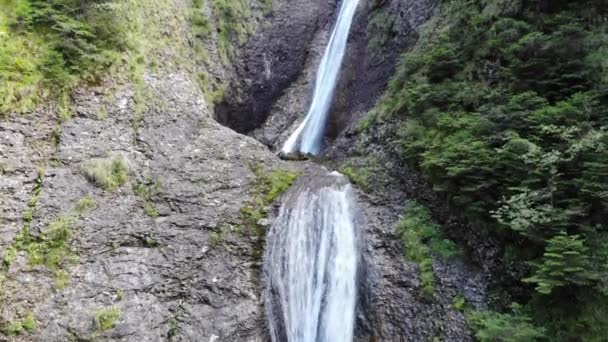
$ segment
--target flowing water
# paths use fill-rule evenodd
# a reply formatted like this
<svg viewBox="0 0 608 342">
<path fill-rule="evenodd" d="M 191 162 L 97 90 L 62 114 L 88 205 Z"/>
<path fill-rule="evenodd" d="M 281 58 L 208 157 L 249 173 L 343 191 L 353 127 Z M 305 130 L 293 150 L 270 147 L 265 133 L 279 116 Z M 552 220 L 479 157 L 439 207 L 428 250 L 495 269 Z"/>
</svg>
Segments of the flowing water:
<svg viewBox="0 0 608 342">
<path fill-rule="evenodd" d="M 327 115 L 330 108 L 333 96 L 346 47 L 351 25 L 359 0 L 342 0 L 342 4 L 337 19 L 336 23 L 318 69 L 316 79 L 313 97 L 308 113 L 305 118 L 287 140 L 282 147 L 282 152 L 288 154 L 296 152 L 315 155 L 319 153 L 321 147 L 322 139 L 327 119 Z"/>
<path fill-rule="evenodd" d="M 273 342 L 349 342 L 353 340 L 356 299 L 357 269 L 359 261 L 357 243 L 357 223 L 353 192 L 345 177 L 337 173 L 312 178 L 298 189 L 293 189 L 281 208 L 279 215 L 268 233 L 264 267 L 267 283 L 266 306 L 269 329 Z M 337 20 L 318 70 L 312 102 L 308 113 L 303 121 L 283 145 L 282 152 L 288 154 L 295 153 L 316 154 L 320 151 L 322 138 L 354 14 L 360 0 L 342 0 Z"/>
<path fill-rule="evenodd" d="M 281 207 L 279 215 L 268 234 L 265 261 L 265 270 L 267 283 L 266 306 L 272 342 L 351 342 L 353 337 L 356 296 L 356 282 L 358 260 L 356 211 L 351 187 L 340 174 L 334 173 L 327 177 L 330 183 L 312 188 L 308 186 L 292 194 Z"/>
</svg>

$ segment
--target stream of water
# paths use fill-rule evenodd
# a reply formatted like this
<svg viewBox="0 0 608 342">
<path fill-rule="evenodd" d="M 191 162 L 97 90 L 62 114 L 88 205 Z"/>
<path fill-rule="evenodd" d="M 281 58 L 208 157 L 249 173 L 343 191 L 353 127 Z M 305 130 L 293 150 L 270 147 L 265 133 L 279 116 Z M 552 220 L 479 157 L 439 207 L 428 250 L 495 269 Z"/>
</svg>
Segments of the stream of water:
<svg viewBox="0 0 608 342">
<path fill-rule="evenodd" d="M 353 190 L 344 176 L 335 172 L 311 179 L 296 191 L 290 191 L 290 195 L 283 203 L 278 217 L 269 231 L 264 262 L 267 289 L 265 298 L 269 330 L 273 342 L 349 342 L 353 340 L 356 300 L 357 269 L 359 261 L 357 243 L 357 223 Z M 343 0 L 328 44 L 319 67 L 311 106 L 305 118 L 284 144 L 282 152 L 288 154 L 299 153 L 316 155 L 320 151 L 327 118 L 346 47 L 350 29 L 359 0 Z"/>
<path fill-rule="evenodd" d="M 349 33 L 353 19 L 359 0 L 342 0 L 339 14 L 330 39 L 323 56 L 317 72 L 313 97 L 309 110 L 305 118 L 285 142 L 282 148 L 283 154 L 292 154 L 297 152 L 314 155 L 318 154 L 322 146 L 322 140 L 327 120 L 328 113 L 332 102 L 334 90 L 338 81 L 338 77 L 345 52 Z"/>
<path fill-rule="evenodd" d="M 341 175 L 335 173 L 327 177 L 336 179 L 325 185 L 311 188 L 307 186 L 288 198 L 282 206 L 278 217 L 269 232 L 266 249 L 265 270 L 267 283 L 266 306 L 272 342 L 350 342 L 353 338 L 356 295 L 358 256 L 354 196 L 351 187 Z"/>
</svg>

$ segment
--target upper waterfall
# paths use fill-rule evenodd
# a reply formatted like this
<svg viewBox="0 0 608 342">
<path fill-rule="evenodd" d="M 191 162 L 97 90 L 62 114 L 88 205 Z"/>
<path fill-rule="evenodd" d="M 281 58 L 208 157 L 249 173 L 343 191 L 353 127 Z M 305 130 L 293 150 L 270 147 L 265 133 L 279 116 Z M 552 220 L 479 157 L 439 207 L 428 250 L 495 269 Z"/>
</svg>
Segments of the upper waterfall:
<svg viewBox="0 0 608 342">
<path fill-rule="evenodd" d="M 291 194 L 280 210 L 279 216 L 272 226 L 268 236 L 264 268 L 267 280 L 266 305 L 272 342 L 349 342 L 353 340 L 356 297 L 357 269 L 359 261 L 357 243 L 357 222 L 353 191 L 342 175 L 332 175 L 322 177 L 321 182 L 329 181 L 328 185 L 315 185 L 312 189 L 307 186 Z"/>
<path fill-rule="evenodd" d="M 305 154 L 318 154 L 321 148 L 322 139 L 327 119 L 327 115 L 331 105 L 334 90 L 336 86 L 340 69 L 345 52 L 348 37 L 353 19 L 359 0 L 342 0 L 342 4 L 334 28 L 318 69 L 315 84 L 313 98 L 308 112 L 305 118 L 287 140 L 282 147 L 282 152 L 288 154 L 296 152 L 301 152 Z"/>
</svg>

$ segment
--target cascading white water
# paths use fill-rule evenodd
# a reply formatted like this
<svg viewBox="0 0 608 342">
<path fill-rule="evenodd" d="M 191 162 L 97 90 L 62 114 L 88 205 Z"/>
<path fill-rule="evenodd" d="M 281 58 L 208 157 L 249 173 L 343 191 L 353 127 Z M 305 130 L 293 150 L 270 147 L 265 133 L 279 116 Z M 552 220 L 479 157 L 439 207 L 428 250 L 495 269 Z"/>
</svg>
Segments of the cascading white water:
<svg viewBox="0 0 608 342">
<path fill-rule="evenodd" d="M 278 217 L 268 234 L 265 261 L 265 271 L 267 283 L 266 302 L 267 315 L 271 336 L 273 342 L 351 342 L 353 337 L 356 296 L 356 284 L 358 255 L 354 196 L 350 187 L 339 174 L 330 176 L 336 179 L 330 184 L 315 189 L 305 188 L 294 194 L 282 206 Z"/>
<path fill-rule="evenodd" d="M 348 37 L 354 14 L 356 10 L 359 0 L 342 0 L 342 4 L 329 42 L 327 46 L 317 73 L 312 103 L 305 118 L 287 140 L 282 147 L 282 152 L 286 154 L 297 152 L 314 155 L 320 152 L 321 142 L 327 119 L 327 115 L 330 107 L 346 47 Z"/>
</svg>

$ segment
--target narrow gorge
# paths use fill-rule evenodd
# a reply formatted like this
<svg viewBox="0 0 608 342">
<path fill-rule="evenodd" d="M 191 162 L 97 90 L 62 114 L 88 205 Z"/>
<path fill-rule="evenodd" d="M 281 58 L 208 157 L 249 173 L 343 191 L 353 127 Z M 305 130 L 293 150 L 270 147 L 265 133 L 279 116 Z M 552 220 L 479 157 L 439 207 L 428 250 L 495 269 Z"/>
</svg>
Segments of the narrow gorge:
<svg viewBox="0 0 608 342">
<path fill-rule="evenodd" d="M 604 341 L 608 335 L 608 175 L 608 3 L 604 0 L 557 1 L 527 0 L 0 0 L 0 341 L 261 341 L 284 342 L 411 341 Z"/>
</svg>

